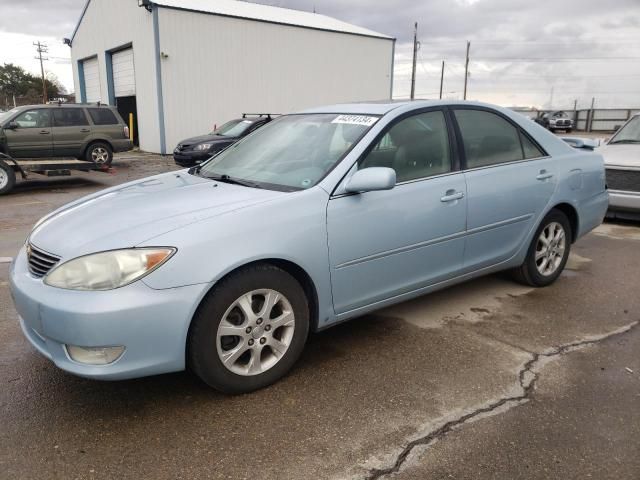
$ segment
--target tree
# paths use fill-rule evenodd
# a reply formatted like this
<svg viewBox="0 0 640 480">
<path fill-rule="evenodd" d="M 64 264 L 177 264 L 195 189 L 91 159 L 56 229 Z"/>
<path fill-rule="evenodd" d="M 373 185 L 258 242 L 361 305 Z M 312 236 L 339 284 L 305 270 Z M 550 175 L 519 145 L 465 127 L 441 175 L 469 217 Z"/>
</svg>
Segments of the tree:
<svg viewBox="0 0 640 480">
<path fill-rule="evenodd" d="M 4 103 L 7 106 L 13 106 L 14 95 L 18 103 L 23 104 L 34 104 L 42 102 L 42 81 L 40 76 L 32 74 L 26 71 L 21 67 L 10 63 L 6 63 L 0 66 L 0 103 Z M 62 95 L 66 92 L 64 88 L 55 74 L 49 73 L 46 78 L 47 90 L 49 98 L 56 98 Z"/>
</svg>

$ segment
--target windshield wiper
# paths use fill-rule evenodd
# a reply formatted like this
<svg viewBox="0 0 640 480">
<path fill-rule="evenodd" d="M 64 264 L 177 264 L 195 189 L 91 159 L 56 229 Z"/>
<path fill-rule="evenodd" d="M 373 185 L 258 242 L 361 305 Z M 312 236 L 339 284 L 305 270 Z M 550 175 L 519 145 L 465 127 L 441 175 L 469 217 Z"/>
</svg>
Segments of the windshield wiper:
<svg viewBox="0 0 640 480">
<path fill-rule="evenodd" d="M 616 140 L 608 143 L 610 144 L 608 145 L 614 144 L 618 144 L 618 143 L 622 144 L 627 143 L 632 143 L 632 144 L 636 143 L 640 143 L 640 140 L 628 139 L 624 139 L 620 140 Z"/>
<path fill-rule="evenodd" d="M 239 185 L 254 188 L 262 188 L 258 183 L 245 180 L 241 179 L 233 178 L 226 174 L 219 175 L 217 174 L 213 174 L 209 175 L 200 175 L 207 178 L 225 183 Z"/>
</svg>

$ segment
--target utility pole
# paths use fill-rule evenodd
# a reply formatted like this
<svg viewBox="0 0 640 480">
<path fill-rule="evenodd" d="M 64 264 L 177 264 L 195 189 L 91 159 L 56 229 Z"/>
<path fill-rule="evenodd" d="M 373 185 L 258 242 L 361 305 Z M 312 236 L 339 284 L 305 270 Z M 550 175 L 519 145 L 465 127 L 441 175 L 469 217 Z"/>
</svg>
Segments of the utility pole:
<svg viewBox="0 0 640 480">
<path fill-rule="evenodd" d="M 440 87 L 439 98 L 442 99 L 443 89 L 443 82 L 444 74 L 445 62 L 443 59 L 442 64 L 441 72 Z"/>
<path fill-rule="evenodd" d="M 43 58 L 43 53 L 48 53 L 48 47 L 44 44 L 39 41 L 32 44 L 36 47 L 36 51 L 39 55 L 34 58 L 40 61 L 42 82 L 43 90 L 43 104 L 46 104 L 48 100 L 48 97 L 46 81 L 43 64 L 43 60 L 44 61 L 48 60 L 48 58 Z"/>
<path fill-rule="evenodd" d="M 468 73 L 469 58 L 470 46 L 470 41 L 467 41 L 466 52 L 465 69 L 464 90 L 463 96 L 463 100 L 466 100 L 467 96 Z"/>
<path fill-rule="evenodd" d="M 416 72 L 417 52 L 419 48 L 419 43 L 417 39 L 417 33 L 418 23 L 416 22 L 414 26 L 414 33 L 413 56 L 412 76 L 411 81 L 411 89 L 410 98 L 412 101 L 415 97 L 415 82 Z"/>
</svg>

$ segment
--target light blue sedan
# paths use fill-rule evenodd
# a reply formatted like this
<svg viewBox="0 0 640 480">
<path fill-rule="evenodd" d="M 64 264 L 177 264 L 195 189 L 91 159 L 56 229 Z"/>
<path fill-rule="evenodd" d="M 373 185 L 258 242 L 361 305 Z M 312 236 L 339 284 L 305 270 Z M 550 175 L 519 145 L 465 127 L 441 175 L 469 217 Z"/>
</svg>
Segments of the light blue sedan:
<svg viewBox="0 0 640 480">
<path fill-rule="evenodd" d="M 197 168 L 158 175 L 101 191 L 60 208 L 38 222 L 11 268 L 11 288 L 24 334 L 41 353 L 67 372 L 99 379 L 122 379 L 192 369 L 204 382 L 226 393 L 246 392 L 271 384 L 288 372 L 301 354 L 309 334 L 347 319 L 491 272 L 511 269 L 522 282 L 541 287 L 554 283 L 565 266 L 572 243 L 600 224 L 609 205 L 602 156 L 574 149 L 541 127 L 509 110 L 479 103 L 422 101 L 418 102 L 335 105 L 282 116 Z"/>
</svg>

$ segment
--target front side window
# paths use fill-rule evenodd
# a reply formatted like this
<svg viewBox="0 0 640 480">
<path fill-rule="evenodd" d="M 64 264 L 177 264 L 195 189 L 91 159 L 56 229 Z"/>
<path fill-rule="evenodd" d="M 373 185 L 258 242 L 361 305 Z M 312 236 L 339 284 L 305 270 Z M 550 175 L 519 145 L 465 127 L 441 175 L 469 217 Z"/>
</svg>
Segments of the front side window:
<svg viewBox="0 0 640 480">
<path fill-rule="evenodd" d="M 110 109 L 106 108 L 89 108 L 87 109 L 92 120 L 95 125 L 116 125 L 119 123 L 115 115 Z"/>
<path fill-rule="evenodd" d="M 518 129 L 506 120 L 495 114 L 487 111 L 467 109 L 455 110 L 455 116 L 461 132 L 466 159 L 466 167 L 470 169 L 521 160 L 525 158 Z"/>
<path fill-rule="evenodd" d="M 50 119 L 49 110 L 45 109 L 32 109 L 24 112 L 16 117 L 13 121 L 17 123 L 20 128 L 50 128 Z"/>
<path fill-rule="evenodd" d="M 60 108 L 53 111 L 53 126 L 58 127 L 87 126 L 88 122 L 82 109 L 80 108 Z"/>
<path fill-rule="evenodd" d="M 367 155 L 359 163 L 358 168 L 377 167 L 386 167 L 393 168 L 396 172 L 396 179 L 398 183 L 432 176 L 449 172 L 452 168 L 451 156 L 446 122 L 442 111 L 433 111 L 412 116 L 398 122 L 387 132 Z"/>
<path fill-rule="evenodd" d="M 614 136 L 610 141 L 609 144 L 624 143 L 640 143 L 640 115 L 633 118 L 620 129 Z"/>
<path fill-rule="evenodd" d="M 378 120 L 377 116 L 361 115 L 319 114 L 298 114 L 279 117 L 225 150 L 203 165 L 199 172 L 201 176 L 248 184 L 257 187 L 288 191 L 304 189 L 314 186 L 326 175 Z"/>
</svg>

